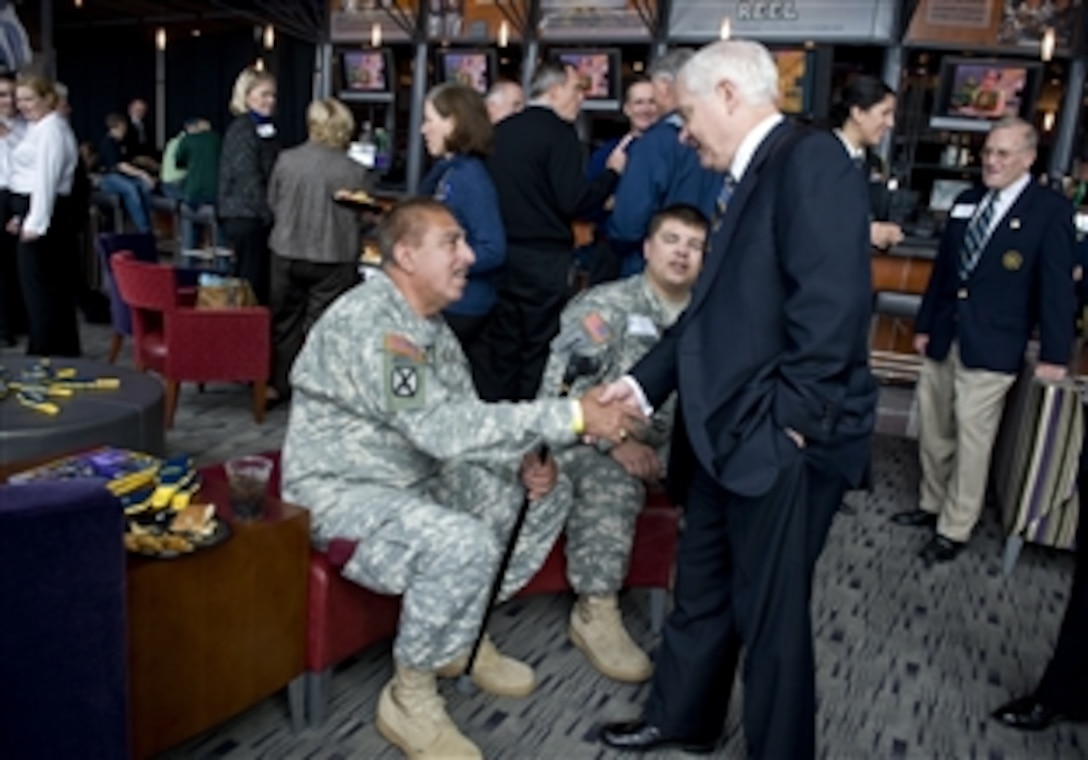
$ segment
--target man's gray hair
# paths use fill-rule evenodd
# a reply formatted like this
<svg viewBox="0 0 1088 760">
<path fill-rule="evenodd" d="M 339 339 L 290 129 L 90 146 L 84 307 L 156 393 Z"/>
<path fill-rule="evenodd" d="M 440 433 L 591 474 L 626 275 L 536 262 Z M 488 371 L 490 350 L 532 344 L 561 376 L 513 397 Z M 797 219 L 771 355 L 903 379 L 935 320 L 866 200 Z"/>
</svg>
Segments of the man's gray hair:
<svg viewBox="0 0 1088 760">
<path fill-rule="evenodd" d="M 697 51 L 680 72 L 679 80 L 687 90 L 696 95 L 704 97 L 711 94 L 721 81 L 726 80 L 731 82 L 749 105 L 767 105 L 777 103 L 779 95 L 778 71 L 773 58 L 765 46 L 757 42 L 745 40 L 724 40 L 706 46 Z"/>
<path fill-rule="evenodd" d="M 1006 116 L 996 121 L 991 128 L 990 132 L 1001 129 L 1020 129 L 1025 148 L 1034 151 L 1037 149 L 1038 141 L 1038 133 L 1035 127 L 1029 122 L 1017 116 Z"/>
<path fill-rule="evenodd" d="M 672 81 L 676 80 L 681 70 L 691 59 L 694 55 L 693 51 L 687 48 L 676 48 L 667 52 L 653 61 L 648 68 L 647 74 L 650 79 L 663 78 Z"/>
<path fill-rule="evenodd" d="M 567 77 L 567 70 L 570 66 L 560 61 L 553 61 L 549 60 L 541 63 L 534 72 L 530 85 L 529 96 L 530 100 L 536 100 L 545 96 L 548 90 L 555 86 L 565 84 Z"/>
</svg>

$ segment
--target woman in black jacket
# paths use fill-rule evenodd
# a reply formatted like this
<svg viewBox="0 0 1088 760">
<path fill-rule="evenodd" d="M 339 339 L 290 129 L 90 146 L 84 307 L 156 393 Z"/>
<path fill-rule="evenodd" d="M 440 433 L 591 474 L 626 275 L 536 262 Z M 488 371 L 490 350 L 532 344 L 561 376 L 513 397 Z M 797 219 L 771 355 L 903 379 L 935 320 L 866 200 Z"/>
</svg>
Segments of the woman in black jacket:
<svg viewBox="0 0 1088 760">
<path fill-rule="evenodd" d="M 227 128 L 222 145 L 218 199 L 218 211 L 223 229 L 235 254 L 234 273 L 250 282 L 260 304 L 268 304 L 270 255 L 268 240 L 273 217 L 268 202 L 268 182 L 281 146 L 271 119 L 276 101 L 276 80 L 270 73 L 247 66 L 236 79 L 229 108 L 236 117 Z"/>
</svg>

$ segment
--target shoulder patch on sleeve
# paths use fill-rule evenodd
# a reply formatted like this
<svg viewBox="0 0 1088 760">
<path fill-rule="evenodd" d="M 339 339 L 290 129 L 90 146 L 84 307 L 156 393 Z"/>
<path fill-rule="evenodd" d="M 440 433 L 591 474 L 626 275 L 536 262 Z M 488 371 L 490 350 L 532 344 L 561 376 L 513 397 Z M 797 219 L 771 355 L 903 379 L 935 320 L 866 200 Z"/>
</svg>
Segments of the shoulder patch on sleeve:
<svg viewBox="0 0 1088 760">
<path fill-rule="evenodd" d="M 581 324 L 586 335 L 595 345 L 601 345 L 608 342 L 612 336 L 612 332 L 607 323 L 598 311 L 594 311 L 589 313 L 582 319 Z"/>
<path fill-rule="evenodd" d="M 407 338 L 402 335 L 395 333 L 386 333 L 383 339 L 383 349 L 388 354 L 405 358 L 413 362 L 420 363 L 424 362 L 425 356 L 423 350 L 419 348 Z"/>
<path fill-rule="evenodd" d="M 426 404 L 426 390 L 425 386 L 426 372 L 424 352 L 404 336 L 388 332 L 383 339 L 384 360 L 383 365 L 383 377 L 385 404 L 388 410 L 394 412 L 420 408 Z"/>
</svg>

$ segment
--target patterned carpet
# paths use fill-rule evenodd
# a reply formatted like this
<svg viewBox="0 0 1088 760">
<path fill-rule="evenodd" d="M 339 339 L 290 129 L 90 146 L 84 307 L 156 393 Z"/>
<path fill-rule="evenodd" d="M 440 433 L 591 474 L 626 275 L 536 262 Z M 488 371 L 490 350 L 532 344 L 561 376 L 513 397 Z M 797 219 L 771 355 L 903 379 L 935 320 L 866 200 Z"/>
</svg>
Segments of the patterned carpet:
<svg viewBox="0 0 1088 760">
<path fill-rule="evenodd" d="M 1068 594 L 1072 557 L 1037 547 L 1026 547 L 1010 577 L 1001 574 L 1002 535 L 994 511 L 988 511 L 968 550 L 955 563 L 926 571 L 913 554 L 926 538 L 924 532 L 890 526 L 888 515 L 913 505 L 918 475 L 915 443 L 897 436 L 905 419 L 904 392 L 894 390 L 885 395 L 880 431 L 874 447 L 874 491 L 847 496 L 856 513 L 838 515 L 816 574 L 814 600 L 819 700 L 818 733 L 822 756 L 831 760 L 861 758 L 977 758 L 1008 760 L 1088 758 L 1088 725 L 1063 725 L 1039 734 L 1021 734 L 996 725 L 987 715 L 997 704 L 1031 690 L 1049 658 Z M 559 596 L 514 601 L 498 611 L 491 630 L 500 647 L 536 666 L 541 685 L 533 696 L 522 700 L 460 695 L 448 681 L 442 687 L 455 722 L 494 760 L 619 758 L 594 741 L 601 722 L 637 715 L 647 689 L 617 684 L 598 676 L 566 639 L 570 598 Z M 372 724 L 378 692 L 390 675 L 389 646 L 378 646 L 343 664 L 332 679 L 328 718 L 322 727 L 291 735 L 284 696 L 273 697 L 218 728 L 166 754 L 167 758 L 310 758 L 329 760 L 398 758 Z M 189 451 L 205 465 L 236 454 L 279 447 L 287 413 L 275 409 L 262 427 L 252 423 L 246 388 L 214 385 L 201 395 L 193 387 L 183 390 L 176 426 L 167 438 L 171 452 Z M 630 629 L 640 643 L 652 648 L 648 595 L 636 590 L 622 600 Z M 735 694 L 719 758 L 744 757 L 739 690 Z M 88 325 L 84 330 L 85 352 L 94 359 L 105 356 L 109 330 Z M 666 751 L 646 758 L 681 758 L 686 754 Z"/>
</svg>

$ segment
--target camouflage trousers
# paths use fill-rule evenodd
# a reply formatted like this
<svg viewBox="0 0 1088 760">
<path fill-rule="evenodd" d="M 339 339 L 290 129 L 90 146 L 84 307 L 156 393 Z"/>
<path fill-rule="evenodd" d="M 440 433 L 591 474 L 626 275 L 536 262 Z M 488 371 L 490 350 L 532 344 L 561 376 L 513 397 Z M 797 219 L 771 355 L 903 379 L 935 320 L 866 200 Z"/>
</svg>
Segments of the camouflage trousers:
<svg viewBox="0 0 1088 760">
<path fill-rule="evenodd" d="M 313 513 L 313 534 L 318 546 L 334 537 L 359 539 L 359 546 L 341 571 L 344 577 L 378 593 L 402 595 L 402 607 L 393 653 L 397 662 L 419 670 L 434 670 L 468 651 L 479 630 L 492 581 L 525 492 L 514 469 L 462 463 L 450 464 L 418 488 L 408 489 L 363 485 L 344 490 Z M 501 600 L 505 600 L 522 588 L 542 566 L 567 518 L 571 502 L 571 486 L 562 477 L 548 496 L 531 505 L 510 565 L 502 583 Z"/>
<path fill-rule="evenodd" d="M 645 487 L 642 481 L 630 475 L 609 455 L 587 446 L 575 446 L 556 454 L 560 470 L 571 481 L 573 488 L 573 503 L 565 528 L 568 579 L 576 593 L 583 595 L 613 594 L 619 591 L 627 574 L 636 520 L 645 500 Z"/>
</svg>

